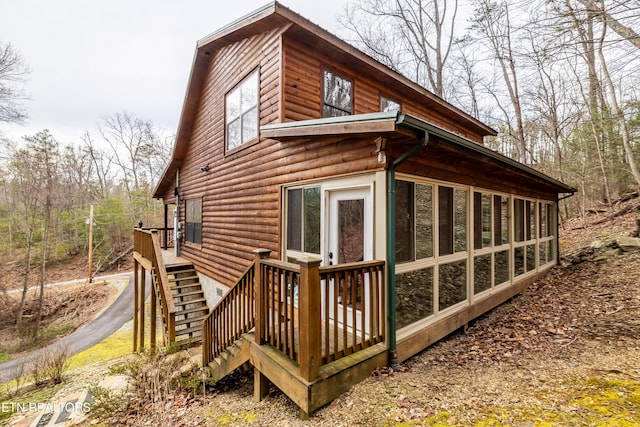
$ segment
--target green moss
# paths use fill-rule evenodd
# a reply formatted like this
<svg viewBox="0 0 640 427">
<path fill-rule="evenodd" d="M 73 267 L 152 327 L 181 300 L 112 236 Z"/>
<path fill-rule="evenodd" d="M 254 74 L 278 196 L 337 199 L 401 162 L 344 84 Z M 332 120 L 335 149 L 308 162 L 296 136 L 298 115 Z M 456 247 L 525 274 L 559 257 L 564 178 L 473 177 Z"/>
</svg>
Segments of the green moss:
<svg viewBox="0 0 640 427">
<path fill-rule="evenodd" d="M 640 383 L 628 380 L 591 378 L 573 384 L 569 384 L 564 395 L 564 401 L 550 403 L 513 405 L 501 408 L 492 407 L 484 409 L 483 414 L 473 426 L 478 427 L 490 427 L 508 425 L 517 425 L 526 421 L 533 422 L 535 427 L 546 427 L 564 425 L 612 426 L 623 427 L 640 425 Z"/>
<path fill-rule="evenodd" d="M 232 423 L 242 423 L 242 424 L 255 422 L 257 419 L 255 412 L 251 410 L 252 411 L 244 411 L 240 413 L 236 414 L 226 414 L 221 416 L 216 419 L 215 424 L 223 426 L 228 425 Z"/>
<path fill-rule="evenodd" d="M 123 355 L 132 353 L 133 348 L 132 339 L 132 332 L 125 330 L 119 330 L 99 343 L 75 355 L 70 358 L 70 369 L 74 369 L 98 362 L 109 360 Z"/>
<path fill-rule="evenodd" d="M 11 359 L 11 357 L 10 355 L 6 353 L 0 352 L 0 363 L 6 362 L 7 361 Z"/>
</svg>

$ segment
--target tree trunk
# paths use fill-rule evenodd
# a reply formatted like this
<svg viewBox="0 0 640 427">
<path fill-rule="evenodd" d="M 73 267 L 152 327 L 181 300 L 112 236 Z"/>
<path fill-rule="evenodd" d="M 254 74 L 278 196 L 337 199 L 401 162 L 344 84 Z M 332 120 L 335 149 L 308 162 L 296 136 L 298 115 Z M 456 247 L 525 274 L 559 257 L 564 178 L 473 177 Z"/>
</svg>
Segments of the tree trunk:
<svg viewBox="0 0 640 427">
<path fill-rule="evenodd" d="M 613 109 L 619 125 L 623 146 L 632 175 L 636 183 L 637 189 L 640 193 L 640 171 L 636 162 L 630 139 L 630 133 L 623 110 L 619 104 L 614 85 L 607 66 L 605 56 L 602 48 L 606 26 L 603 26 L 603 34 L 599 45 L 598 54 L 600 59 L 603 77 L 606 85 L 609 90 Z"/>
<path fill-rule="evenodd" d="M 20 327 L 22 323 L 24 311 L 26 303 L 26 298 L 29 286 L 29 274 L 31 266 L 30 264 L 31 258 L 32 238 L 32 234 L 31 230 L 27 230 L 27 245 L 25 258 L 25 268 L 23 288 L 20 303 L 18 308 L 18 312 L 16 318 L 16 328 Z"/>
</svg>

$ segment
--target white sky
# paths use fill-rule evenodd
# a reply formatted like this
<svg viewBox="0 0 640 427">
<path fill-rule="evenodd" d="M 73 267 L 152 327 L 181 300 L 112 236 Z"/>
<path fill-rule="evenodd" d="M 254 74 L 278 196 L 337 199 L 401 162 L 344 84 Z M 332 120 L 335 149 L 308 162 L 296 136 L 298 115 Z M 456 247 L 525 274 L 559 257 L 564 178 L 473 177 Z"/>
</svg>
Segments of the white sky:
<svg viewBox="0 0 640 427">
<path fill-rule="evenodd" d="M 30 117 L 26 126 L 0 124 L 0 133 L 15 140 L 47 128 L 60 143 L 78 143 L 85 131 L 93 132 L 101 117 L 125 111 L 152 122 L 172 134 L 176 131 L 196 43 L 200 39 L 229 23 L 267 4 L 267 0 L 0 0 L 0 40 L 13 44 L 31 69 L 25 89 L 30 99 L 24 102 Z M 348 0 L 281 0 L 282 4 L 333 33 L 338 33 L 337 17 L 343 10 Z"/>
</svg>

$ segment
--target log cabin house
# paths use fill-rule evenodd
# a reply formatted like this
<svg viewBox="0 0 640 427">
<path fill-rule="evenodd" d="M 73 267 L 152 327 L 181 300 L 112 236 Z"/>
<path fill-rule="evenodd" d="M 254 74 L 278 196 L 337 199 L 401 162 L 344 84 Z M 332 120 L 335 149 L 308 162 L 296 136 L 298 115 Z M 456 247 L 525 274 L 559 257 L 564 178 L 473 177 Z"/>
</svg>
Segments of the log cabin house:
<svg viewBox="0 0 640 427">
<path fill-rule="evenodd" d="M 265 397 L 270 383 L 283 390 L 307 416 L 379 367 L 403 361 L 519 292 L 555 265 L 558 259 L 557 216 L 559 198 L 575 191 L 562 183 L 483 146 L 483 137 L 496 134 L 494 130 L 275 1 L 198 41 L 172 158 L 153 194 L 165 203 L 165 227 L 134 230 L 136 295 L 144 289 L 145 269 L 153 282 L 151 322 L 155 322 L 156 306 L 161 308 L 165 342 L 203 342 L 203 361 L 218 379 L 247 362 L 254 366 L 256 399 Z M 144 304 L 140 296 L 134 300 L 136 349 L 144 344 Z"/>
</svg>

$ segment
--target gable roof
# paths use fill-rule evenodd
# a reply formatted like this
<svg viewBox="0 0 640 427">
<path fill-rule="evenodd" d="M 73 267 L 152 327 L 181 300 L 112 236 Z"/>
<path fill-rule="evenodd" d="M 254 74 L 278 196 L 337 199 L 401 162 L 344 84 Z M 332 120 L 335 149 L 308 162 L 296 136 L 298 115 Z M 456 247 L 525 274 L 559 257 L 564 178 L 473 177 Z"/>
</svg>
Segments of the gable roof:
<svg viewBox="0 0 640 427">
<path fill-rule="evenodd" d="M 194 120 L 207 71 L 213 52 L 222 47 L 268 30 L 279 27 L 286 27 L 285 32 L 295 38 L 304 38 L 310 40 L 315 50 L 329 54 L 332 57 L 364 66 L 381 82 L 397 84 L 414 91 L 424 99 L 425 103 L 446 108 L 468 127 L 472 128 L 480 134 L 495 135 L 496 131 L 404 76 L 391 69 L 290 9 L 274 1 L 223 27 L 198 41 L 197 43 L 177 131 L 174 149 L 171 159 L 152 196 L 158 198 L 165 194 L 174 178 L 176 170 L 180 168 L 186 154 Z"/>
</svg>

